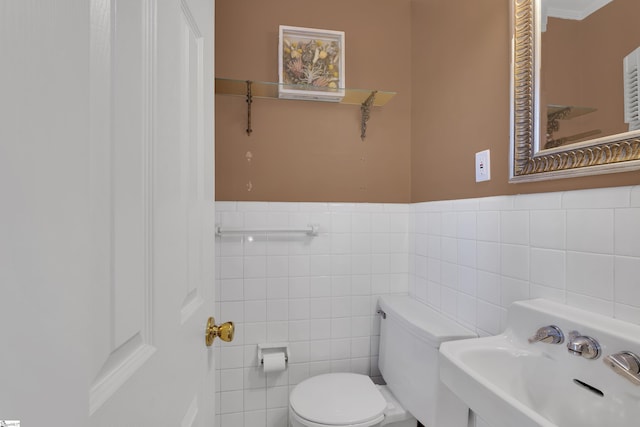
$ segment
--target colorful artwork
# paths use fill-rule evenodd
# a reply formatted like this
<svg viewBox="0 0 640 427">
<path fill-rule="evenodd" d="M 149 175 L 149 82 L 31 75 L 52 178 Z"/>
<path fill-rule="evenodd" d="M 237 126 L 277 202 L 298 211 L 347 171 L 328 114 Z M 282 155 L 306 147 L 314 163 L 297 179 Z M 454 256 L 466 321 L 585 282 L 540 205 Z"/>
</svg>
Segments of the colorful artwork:
<svg viewBox="0 0 640 427">
<path fill-rule="evenodd" d="M 298 92 L 284 97 L 305 98 L 305 91 L 337 92 L 333 95 L 326 94 L 334 98 L 343 96 L 342 90 L 344 86 L 344 32 L 280 26 L 280 52 L 279 65 L 280 83 L 286 85 L 297 85 L 293 88 L 285 85 L 285 90 Z M 317 94 L 309 94 L 308 98 L 317 99 Z"/>
<path fill-rule="evenodd" d="M 284 39 L 283 61 L 286 63 L 284 83 L 291 84 L 295 84 L 310 85 L 320 87 L 338 88 L 340 72 L 340 47 L 336 41 L 325 41 L 318 39 L 303 39 L 290 37 Z"/>
</svg>

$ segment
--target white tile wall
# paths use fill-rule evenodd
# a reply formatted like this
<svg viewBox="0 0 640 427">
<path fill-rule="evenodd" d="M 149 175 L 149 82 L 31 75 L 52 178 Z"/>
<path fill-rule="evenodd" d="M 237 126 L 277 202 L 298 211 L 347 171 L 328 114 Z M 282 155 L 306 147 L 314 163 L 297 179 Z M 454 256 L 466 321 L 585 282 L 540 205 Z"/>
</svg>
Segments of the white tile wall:
<svg viewBox="0 0 640 427">
<path fill-rule="evenodd" d="M 378 377 L 377 364 L 379 329 L 374 307 L 379 294 L 408 293 L 482 335 L 497 334 L 504 328 L 507 308 L 515 300 L 544 297 L 640 324 L 640 186 L 408 204 L 217 202 L 216 221 L 226 227 L 305 226 L 312 223 L 320 226 L 319 237 L 262 235 L 217 238 L 217 297 L 220 320 L 235 320 L 238 330 L 236 341 L 218 346 L 217 409 L 221 427 L 286 427 L 288 395 L 293 386 L 309 376 L 335 371 L 351 371 Z M 292 356 L 285 373 L 264 375 L 258 367 L 256 343 L 288 341 Z M 478 419 L 476 427 L 486 425 Z"/>
<path fill-rule="evenodd" d="M 379 326 L 375 312 L 378 295 L 391 293 L 408 294 L 410 263 L 409 226 L 414 223 L 411 205 L 370 204 L 217 202 L 216 207 L 216 223 L 228 228 L 301 227 L 316 223 L 320 228 L 319 236 L 265 234 L 248 236 L 228 235 L 216 238 L 217 287 L 216 296 L 221 321 L 232 320 L 236 322 L 236 337 L 232 343 L 216 343 L 218 369 L 217 410 L 221 427 L 286 427 L 288 422 L 288 395 L 293 386 L 311 375 L 339 371 L 355 372 L 378 377 L 377 365 Z M 266 342 L 289 342 L 290 358 L 286 372 L 265 375 L 257 364 L 257 344 Z"/>
<path fill-rule="evenodd" d="M 411 276 L 410 294 L 483 335 L 499 333 L 504 327 L 507 307 L 515 300 L 542 297 L 596 311 L 609 316 L 640 324 L 640 186 L 553 193 L 510 196 L 413 204 L 415 241 L 412 253 L 414 269 Z M 457 267 L 458 281 L 453 276 Z M 443 226 L 445 217 L 448 227 Z"/>
</svg>

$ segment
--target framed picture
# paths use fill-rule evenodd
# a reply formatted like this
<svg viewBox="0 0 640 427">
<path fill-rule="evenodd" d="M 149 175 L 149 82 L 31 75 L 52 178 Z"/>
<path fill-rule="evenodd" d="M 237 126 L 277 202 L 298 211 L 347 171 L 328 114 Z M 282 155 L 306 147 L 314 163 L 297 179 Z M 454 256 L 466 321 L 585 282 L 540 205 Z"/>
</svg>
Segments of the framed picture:
<svg viewBox="0 0 640 427">
<path fill-rule="evenodd" d="M 314 100 L 340 102 L 345 94 L 345 72 L 344 68 L 345 36 L 344 32 L 338 31 L 286 26 L 280 25 L 279 30 L 279 98 Z"/>
</svg>

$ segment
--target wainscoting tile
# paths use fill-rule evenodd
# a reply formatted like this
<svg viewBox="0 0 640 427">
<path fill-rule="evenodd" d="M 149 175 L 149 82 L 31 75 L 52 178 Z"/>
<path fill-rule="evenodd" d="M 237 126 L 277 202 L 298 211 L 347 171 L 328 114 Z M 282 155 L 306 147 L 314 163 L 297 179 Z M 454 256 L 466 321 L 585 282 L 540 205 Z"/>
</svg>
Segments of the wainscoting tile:
<svg viewBox="0 0 640 427">
<path fill-rule="evenodd" d="M 319 225 L 320 234 L 311 238 L 258 235 L 250 242 L 241 236 L 216 238 L 216 278 L 217 312 L 238 316 L 238 342 L 216 347 L 218 376 L 218 418 L 221 427 L 286 427 L 288 423 L 288 395 L 294 386 L 310 376 L 331 372 L 347 371 L 370 375 L 376 381 L 383 381 L 377 368 L 380 320 L 375 313 L 379 294 L 406 293 L 483 336 L 501 333 L 506 323 L 507 307 L 516 300 L 542 297 L 640 324 L 640 186 L 408 204 L 217 202 L 216 220 L 223 228 L 272 224 Z M 290 344 L 291 357 L 284 372 L 265 375 L 257 359 L 257 343 L 279 340 Z M 476 420 L 475 427 L 484 427 L 482 420 Z"/>
<path fill-rule="evenodd" d="M 631 187 L 616 187 L 612 188 L 606 188 L 570 191 L 563 193 L 562 208 L 567 210 L 576 209 L 620 208 L 621 207 L 629 207 L 630 195 Z"/>
</svg>

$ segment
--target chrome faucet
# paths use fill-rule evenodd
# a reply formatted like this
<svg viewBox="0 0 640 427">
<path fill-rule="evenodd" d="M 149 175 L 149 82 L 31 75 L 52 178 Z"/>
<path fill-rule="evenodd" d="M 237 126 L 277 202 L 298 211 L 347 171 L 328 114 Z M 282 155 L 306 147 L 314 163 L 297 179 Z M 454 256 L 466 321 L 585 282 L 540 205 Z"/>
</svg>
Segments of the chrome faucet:
<svg viewBox="0 0 640 427">
<path fill-rule="evenodd" d="M 571 331 L 569 334 L 569 341 L 567 345 L 567 349 L 569 353 L 577 356 L 581 356 L 587 359 L 597 359 L 600 355 L 600 345 L 596 340 L 590 337 L 581 335 L 576 331 Z"/>
<path fill-rule="evenodd" d="M 605 357 L 603 362 L 614 370 L 615 372 L 636 385 L 640 385 L 640 358 L 632 352 L 623 351 Z"/>
<path fill-rule="evenodd" d="M 560 344 L 564 342 L 564 336 L 561 330 L 557 326 L 553 325 L 542 327 L 537 330 L 536 334 L 528 339 L 529 343 L 539 342 L 543 342 L 553 344 Z"/>
</svg>

